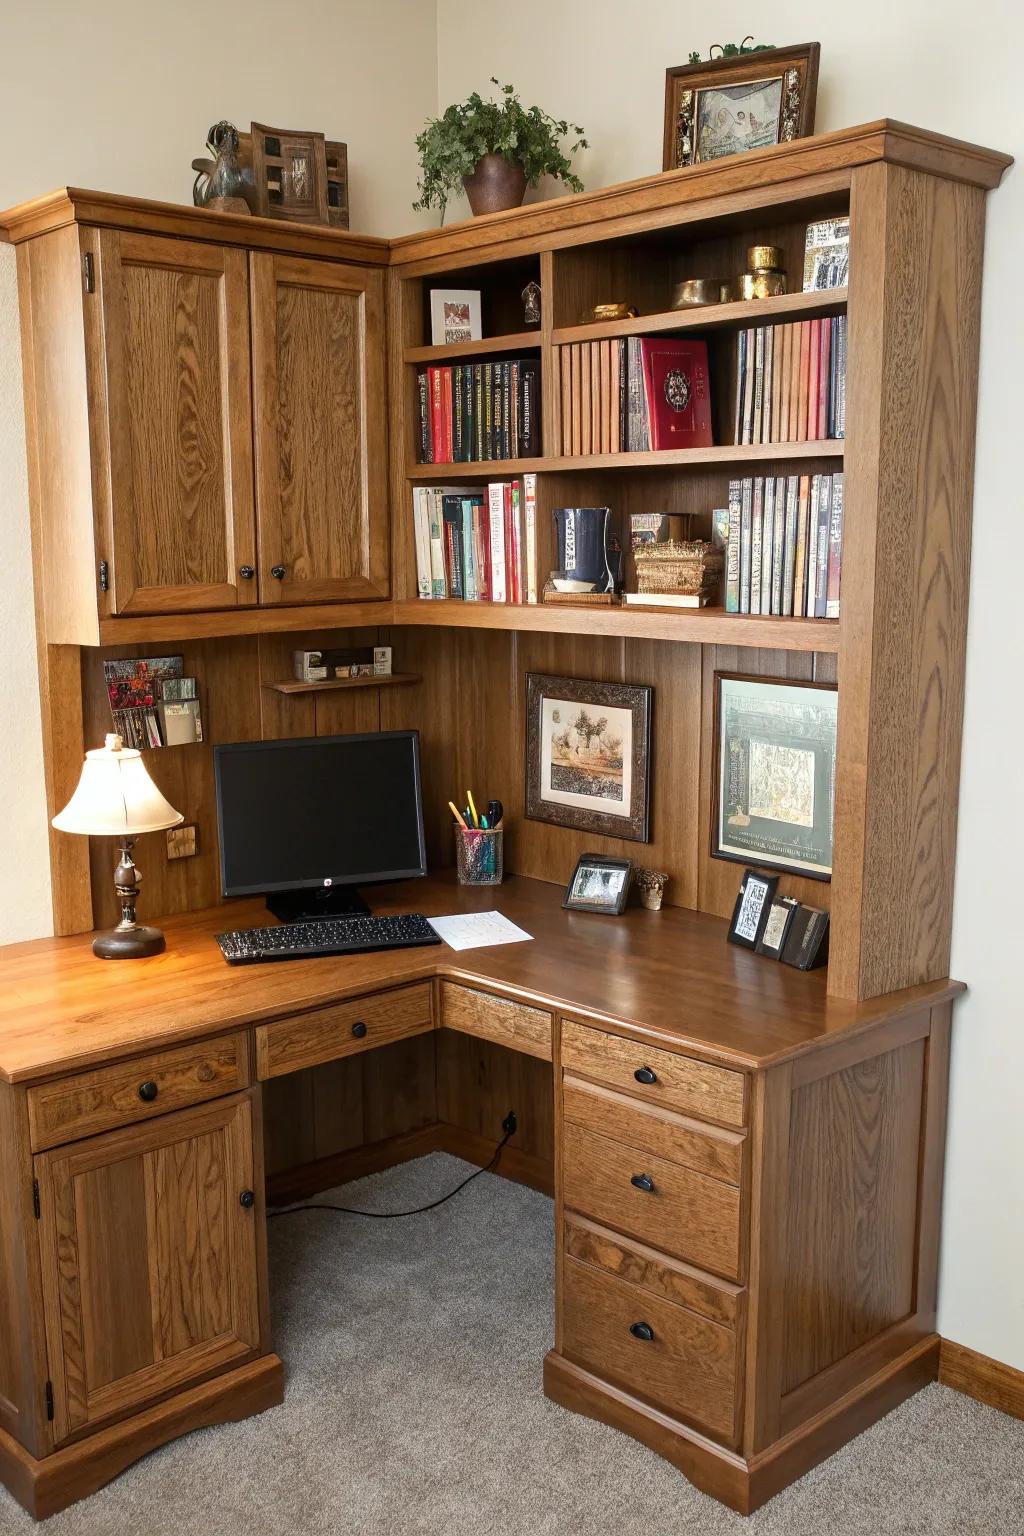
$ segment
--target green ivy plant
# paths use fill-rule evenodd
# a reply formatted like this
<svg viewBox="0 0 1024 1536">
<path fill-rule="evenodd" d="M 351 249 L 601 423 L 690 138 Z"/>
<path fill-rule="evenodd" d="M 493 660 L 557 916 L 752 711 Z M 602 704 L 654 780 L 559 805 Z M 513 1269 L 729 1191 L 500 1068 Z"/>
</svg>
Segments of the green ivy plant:
<svg viewBox="0 0 1024 1536">
<path fill-rule="evenodd" d="M 745 38 L 739 45 L 732 43 L 711 45 L 709 51 L 708 62 L 713 61 L 717 56 L 727 58 L 776 48 L 776 44 L 754 44 L 752 35 Z M 699 52 L 693 51 L 689 54 L 688 64 L 699 64 L 703 61 Z M 715 52 L 716 48 L 720 51 L 716 56 Z"/>
<path fill-rule="evenodd" d="M 493 152 L 521 165 L 529 186 L 535 186 L 542 175 L 554 176 L 575 192 L 583 191 L 583 182 L 572 172 L 570 156 L 589 146 L 581 126 L 554 119 L 535 105 L 526 110 L 512 84 L 504 84 L 499 100 L 485 100 L 475 91 L 463 103 L 450 105 L 441 117 L 430 121 L 416 139 L 421 167 L 419 198 L 413 209 L 440 208 L 442 223 L 449 195 L 461 187 L 463 178 L 473 173 L 480 159 Z M 576 140 L 564 152 L 561 141 L 572 134 Z"/>
</svg>

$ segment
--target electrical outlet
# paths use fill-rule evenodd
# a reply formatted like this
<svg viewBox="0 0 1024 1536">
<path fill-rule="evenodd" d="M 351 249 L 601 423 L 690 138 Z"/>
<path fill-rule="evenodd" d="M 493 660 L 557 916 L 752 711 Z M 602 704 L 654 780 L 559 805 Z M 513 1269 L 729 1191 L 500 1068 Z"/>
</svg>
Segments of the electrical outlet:
<svg viewBox="0 0 1024 1536">
<path fill-rule="evenodd" d="M 516 1114 L 514 1110 L 510 1110 L 502 1123 L 502 1132 L 508 1136 L 514 1135 L 518 1128 L 518 1123 Z"/>
<path fill-rule="evenodd" d="M 195 825 L 182 825 L 169 829 L 166 834 L 167 844 L 167 860 L 173 860 L 195 856 L 197 849 L 197 829 Z"/>
</svg>

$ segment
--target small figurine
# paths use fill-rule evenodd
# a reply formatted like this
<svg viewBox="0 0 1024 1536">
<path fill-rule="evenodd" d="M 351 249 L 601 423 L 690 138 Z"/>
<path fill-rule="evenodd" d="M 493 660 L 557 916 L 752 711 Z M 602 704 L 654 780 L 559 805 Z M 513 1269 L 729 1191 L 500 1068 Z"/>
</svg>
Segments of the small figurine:
<svg viewBox="0 0 1024 1536">
<path fill-rule="evenodd" d="M 525 326 L 539 326 L 541 322 L 541 290 L 539 284 L 535 281 L 531 280 L 522 291 L 521 297 L 523 302 L 524 322 Z"/>
<path fill-rule="evenodd" d="M 191 164 L 197 174 L 193 189 L 194 205 L 214 208 L 225 212 L 248 213 L 254 211 L 255 187 L 251 174 L 246 172 L 239 159 L 239 136 L 236 127 L 225 119 L 210 128 L 207 138 L 207 148 L 215 158 L 196 157 Z"/>
</svg>

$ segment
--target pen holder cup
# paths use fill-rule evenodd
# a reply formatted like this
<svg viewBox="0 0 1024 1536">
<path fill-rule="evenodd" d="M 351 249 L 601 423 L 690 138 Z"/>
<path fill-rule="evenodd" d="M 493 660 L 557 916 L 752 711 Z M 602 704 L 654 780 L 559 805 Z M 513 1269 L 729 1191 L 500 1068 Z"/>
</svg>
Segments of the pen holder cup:
<svg viewBox="0 0 1024 1536">
<path fill-rule="evenodd" d="M 490 885 L 501 884 L 503 877 L 503 828 L 489 830 L 466 828 L 456 825 L 454 829 L 458 883 L 462 885 Z"/>
</svg>

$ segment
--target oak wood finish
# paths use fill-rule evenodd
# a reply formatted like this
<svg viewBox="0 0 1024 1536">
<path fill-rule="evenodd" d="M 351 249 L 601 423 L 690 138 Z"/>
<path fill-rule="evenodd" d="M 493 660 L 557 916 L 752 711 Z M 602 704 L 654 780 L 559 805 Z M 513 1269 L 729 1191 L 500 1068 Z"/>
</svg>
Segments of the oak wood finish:
<svg viewBox="0 0 1024 1536">
<path fill-rule="evenodd" d="M 615 1140 L 733 1185 L 740 1185 L 744 1159 L 744 1138 L 683 1116 L 661 1107 L 648 1106 L 565 1073 L 562 1087 L 562 1112 L 565 1119 L 595 1134 L 610 1136 Z"/>
<path fill-rule="evenodd" d="M 555 326 L 552 335 L 552 343 L 557 346 L 578 342 L 679 331 L 687 333 L 727 326 L 774 324 L 844 311 L 848 296 L 845 287 L 811 292 L 794 292 L 766 298 L 643 314 L 622 320 Z"/>
<path fill-rule="evenodd" d="M 316 1010 L 258 1027 L 255 1033 L 257 1078 L 261 1080 L 286 1074 L 346 1055 L 368 1050 L 434 1028 L 430 984 L 419 984 Z"/>
<path fill-rule="evenodd" d="M 32 1151 L 40 1151 L 120 1126 L 142 1121 L 250 1086 L 248 1039 L 240 1033 L 205 1043 L 186 1046 L 173 1051 L 139 1057 L 126 1062 L 31 1087 L 26 1094 Z"/>
<path fill-rule="evenodd" d="M 450 982 L 442 982 L 440 1023 L 443 1028 L 459 1031 L 550 1061 L 552 1020 L 550 1013 L 504 998 Z"/>
<path fill-rule="evenodd" d="M 644 1044 L 639 1050 L 636 1043 L 567 1019 L 562 1028 L 562 1064 L 614 1087 L 626 1089 L 647 1101 L 738 1127 L 745 1123 L 745 1082 L 742 1074 L 715 1067 Z M 646 1067 L 656 1075 L 650 1084 L 635 1076 Z"/>
<path fill-rule="evenodd" d="M 708 1276 L 679 1260 L 615 1233 L 586 1218 L 573 1213 L 564 1220 L 564 1252 L 578 1261 L 606 1271 L 727 1327 L 737 1328 L 745 1294 L 740 1287 Z"/>
<path fill-rule="evenodd" d="M 1024 1372 L 993 1359 L 952 1340 L 943 1338 L 940 1346 L 938 1379 L 940 1383 L 970 1396 L 1016 1418 L 1024 1418 Z"/>
</svg>

